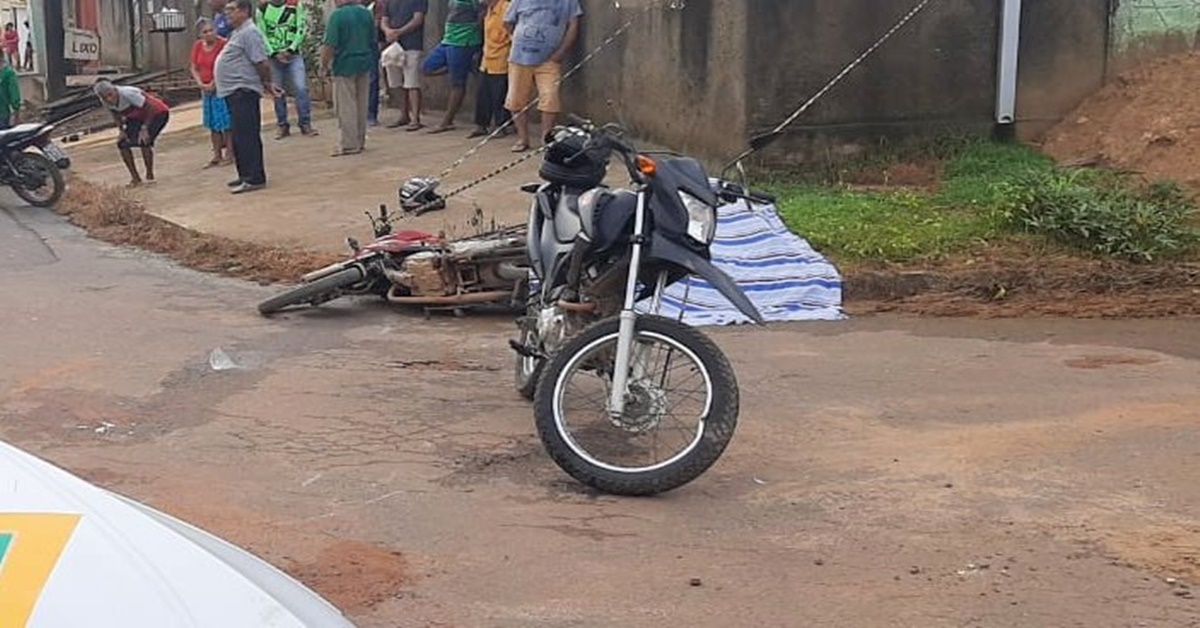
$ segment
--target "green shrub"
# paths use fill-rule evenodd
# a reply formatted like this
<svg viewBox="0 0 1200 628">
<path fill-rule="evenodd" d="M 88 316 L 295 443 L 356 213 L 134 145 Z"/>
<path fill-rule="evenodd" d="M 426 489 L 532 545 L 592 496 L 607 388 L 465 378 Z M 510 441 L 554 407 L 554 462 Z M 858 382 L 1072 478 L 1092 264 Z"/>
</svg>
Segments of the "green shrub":
<svg viewBox="0 0 1200 628">
<path fill-rule="evenodd" d="M 1196 212 L 1195 204 L 1173 183 L 1159 183 L 1146 187 L 1139 187 L 1110 172 L 1097 170 L 1052 170 L 1027 172 L 1013 180 L 997 182 L 993 187 L 998 209 L 1008 224 L 1027 231 L 1046 235 L 1065 244 L 1095 253 L 1138 262 L 1148 262 L 1182 253 L 1197 241 L 1190 223 Z"/>
</svg>

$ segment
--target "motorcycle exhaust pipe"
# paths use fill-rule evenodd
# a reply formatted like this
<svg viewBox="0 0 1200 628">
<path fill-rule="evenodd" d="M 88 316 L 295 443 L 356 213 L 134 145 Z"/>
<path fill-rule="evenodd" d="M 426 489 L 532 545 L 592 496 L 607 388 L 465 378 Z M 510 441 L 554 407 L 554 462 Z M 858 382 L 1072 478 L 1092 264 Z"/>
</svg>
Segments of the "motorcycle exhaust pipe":
<svg viewBox="0 0 1200 628">
<path fill-rule="evenodd" d="M 495 291 L 443 296 L 402 296 L 397 294 L 397 286 L 393 285 L 387 296 L 387 300 L 392 303 L 408 305 L 433 306 L 460 306 L 491 303 L 512 299 L 511 291 Z"/>
<path fill-rule="evenodd" d="M 511 263 L 500 263 L 497 267 L 497 276 L 507 281 L 521 281 L 526 280 L 529 276 L 529 271 L 528 267 L 518 265 Z"/>
</svg>

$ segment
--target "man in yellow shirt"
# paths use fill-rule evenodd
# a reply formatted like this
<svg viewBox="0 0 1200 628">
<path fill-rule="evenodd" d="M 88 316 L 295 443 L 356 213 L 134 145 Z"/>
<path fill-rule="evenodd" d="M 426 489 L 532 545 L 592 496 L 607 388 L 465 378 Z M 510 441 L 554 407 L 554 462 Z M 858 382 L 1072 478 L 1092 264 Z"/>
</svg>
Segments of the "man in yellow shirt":
<svg viewBox="0 0 1200 628">
<path fill-rule="evenodd" d="M 503 21 L 511 0 L 487 0 L 487 11 L 484 18 L 484 39 L 480 78 L 476 102 L 475 120 L 476 128 L 468 137 L 475 138 L 490 134 L 490 128 L 498 128 L 509 122 L 511 115 L 504 106 L 508 90 L 508 61 L 512 43 L 511 34 Z"/>
</svg>

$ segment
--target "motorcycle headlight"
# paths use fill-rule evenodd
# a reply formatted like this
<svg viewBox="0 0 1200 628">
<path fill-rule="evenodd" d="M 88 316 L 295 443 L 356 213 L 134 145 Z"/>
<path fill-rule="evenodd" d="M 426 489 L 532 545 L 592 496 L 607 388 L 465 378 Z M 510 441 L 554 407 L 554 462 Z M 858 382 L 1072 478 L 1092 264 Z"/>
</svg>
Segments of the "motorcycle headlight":
<svg viewBox="0 0 1200 628">
<path fill-rule="evenodd" d="M 685 192 L 680 191 L 679 196 L 688 213 L 688 227 L 687 232 L 690 237 L 698 242 L 707 245 L 711 244 L 715 238 L 717 218 L 715 208 Z"/>
</svg>

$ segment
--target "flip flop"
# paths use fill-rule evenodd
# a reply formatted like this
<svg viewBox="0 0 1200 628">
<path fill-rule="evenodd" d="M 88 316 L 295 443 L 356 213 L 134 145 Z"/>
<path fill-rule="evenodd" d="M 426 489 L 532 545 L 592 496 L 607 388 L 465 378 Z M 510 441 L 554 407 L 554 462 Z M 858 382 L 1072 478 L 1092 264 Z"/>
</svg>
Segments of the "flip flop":
<svg viewBox="0 0 1200 628">
<path fill-rule="evenodd" d="M 456 125 L 451 125 L 447 126 L 440 126 L 430 130 L 426 134 L 439 134 L 449 132 L 457 129 Z"/>
<path fill-rule="evenodd" d="M 206 165 L 204 165 L 202 169 L 210 169 L 222 165 L 222 161 L 218 159 L 214 159 L 209 161 Z"/>
<path fill-rule="evenodd" d="M 401 119 L 385 126 L 390 129 L 396 129 L 409 126 L 412 124 L 410 119 Z"/>
<path fill-rule="evenodd" d="M 530 146 L 526 143 L 522 142 L 519 142 L 512 147 L 511 152 L 516 153 L 522 153 L 526 152 L 530 150 Z"/>
<path fill-rule="evenodd" d="M 486 136 L 490 134 L 489 130 L 483 129 L 474 129 L 467 137 L 468 139 L 472 139 Z"/>
<path fill-rule="evenodd" d="M 334 150 L 331 154 L 332 157 L 348 156 L 352 155 L 356 155 L 362 152 L 362 149 L 343 149 L 339 148 Z"/>
<path fill-rule="evenodd" d="M 421 123 L 413 123 L 406 127 L 405 130 L 407 132 L 413 132 L 418 131 L 425 128 L 425 125 Z"/>
</svg>

